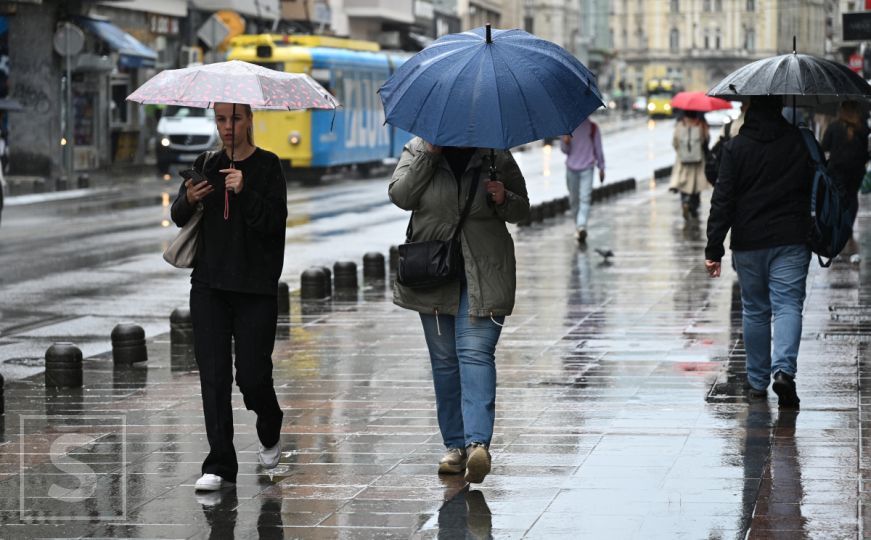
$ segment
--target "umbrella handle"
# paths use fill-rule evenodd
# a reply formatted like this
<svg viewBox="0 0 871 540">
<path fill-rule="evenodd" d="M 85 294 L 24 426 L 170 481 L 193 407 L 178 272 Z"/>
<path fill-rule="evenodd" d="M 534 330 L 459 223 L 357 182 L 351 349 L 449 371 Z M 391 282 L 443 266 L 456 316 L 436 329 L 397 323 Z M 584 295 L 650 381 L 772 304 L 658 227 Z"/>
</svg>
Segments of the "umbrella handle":
<svg viewBox="0 0 871 540">
<path fill-rule="evenodd" d="M 490 162 L 489 169 L 489 181 L 497 181 L 497 171 L 495 165 L 495 150 L 490 148 L 490 153 L 489 158 Z"/>
</svg>

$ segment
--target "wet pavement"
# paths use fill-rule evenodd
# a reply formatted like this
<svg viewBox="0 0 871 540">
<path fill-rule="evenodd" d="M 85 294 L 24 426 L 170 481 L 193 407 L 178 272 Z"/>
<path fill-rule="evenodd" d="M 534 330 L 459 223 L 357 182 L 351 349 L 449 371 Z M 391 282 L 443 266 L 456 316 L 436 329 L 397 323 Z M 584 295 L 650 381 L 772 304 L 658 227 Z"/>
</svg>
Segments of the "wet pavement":
<svg viewBox="0 0 871 540">
<path fill-rule="evenodd" d="M 851 538 L 866 535 L 869 461 L 867 456 L 868 344 L 871 340 L 871 284 L 869 260 L 854 264 L 839 259 L 830 270 L 811 265 L 798 379 L 802 410 L 779 413 L 773 393 L 766 404 L 746 402 L 739 303 L 734 271 L 709 280 L 702 267 L 703 225 L 684 226 L 677 199 L 661 184 L 639 179 L 639 190 L 595 205 L 587 248 L 577 248 L 566 216 L 512 231 L 517 244 L 519 298 L 496 351 L 499 380 L 492 472 L 481 485 L 466 486 L 460 478 L 434 474 L 441 451 L 426 349 L 416 314 L 394 307 L 383 284 L 367 284 L 354 300 L 303 310 L 295 296 L 290 319 L 282 321 L 274 357 L 277 392 L 285 413 L 281 464 L 272 476 L 258 468 L 253 417 L 234 393 L 236 444 L 241 468 L 237 488 L 199 497 L 192 492 L 206 448 L 197 377 L 185 356 L 172 356 L 166 334 L 150 339 L 148 364 L 113 370 L 110 354 L 86 358 L 83 390 L 45 390 L 40 377 L 7 382 L 0 462 L 0 535 L 4 538 L 71 537 L 231 538 Z M 871 213 L 864 199 L 857 226 L 861 253 L 871 253 Z M 594 249 L 612 249 L 615 255 L 605 261 Z"/>
</svg>

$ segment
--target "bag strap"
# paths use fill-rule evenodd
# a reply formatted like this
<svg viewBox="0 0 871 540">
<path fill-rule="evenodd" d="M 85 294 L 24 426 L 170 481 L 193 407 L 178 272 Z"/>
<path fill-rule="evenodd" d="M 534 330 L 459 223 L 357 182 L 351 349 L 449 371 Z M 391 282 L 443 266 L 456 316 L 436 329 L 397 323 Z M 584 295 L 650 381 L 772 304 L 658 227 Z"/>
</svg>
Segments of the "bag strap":
<svg viewBox="0 0 871 540">
<path fill-rule="evenodd" d="M 812 132 L 807 127 L 799 127 L 805 146 L 806 146 L 817 169 L 815 173 L 812 185 L 810 206 L 811 216 L 811 226 L 820 231 L 816 222 L 817 200 L 817 194 L 821 175 L 821 171 L 824 167 L 816 140 Z M 821 267 L 826 268 L 832 264 L 833 258 L 831 258 L 825 263 L 821 255 L 817 253 L 818 261 Z"/>
<path fill-rule="evenodd" d="M 478 182 L 480 178 L 481 167 L 477 167 L 474 171 L 474 176 L 472 181 L 470 187 L 460 219 L 451 238 L 454 239 L 458 238 L 462 227 L 471 207 Z M 406 231 L 406 242 L 411 242 L 413 235 L 412 220 L 413 222 L 414 211 L 412 211 Z"/>
</svg>

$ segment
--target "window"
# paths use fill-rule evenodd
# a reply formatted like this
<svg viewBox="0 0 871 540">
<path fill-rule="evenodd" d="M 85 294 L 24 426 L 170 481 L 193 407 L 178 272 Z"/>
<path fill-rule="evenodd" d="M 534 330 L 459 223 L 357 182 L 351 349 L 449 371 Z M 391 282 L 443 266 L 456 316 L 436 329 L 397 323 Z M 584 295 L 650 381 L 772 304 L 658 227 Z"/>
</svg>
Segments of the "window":
<svg viewBox="0 0 871 540">
<path fill-rule="evenodd" d="M 704 49 L 709 49 L 710 47 L 710 35 L 708 31 L 705 31 L 704 36 Z"/>
<path fill-rule="evenodd" d="M 710 12 L 711 10 L 711 0 L 703 0 L 703 11 L 706 12 Z"/>
<path fill-rule="evenodd" d="M 670 11 L 673 13 L 678 13 L 679 11 L 679 0 L 670 0 Z"/>
<path fill-rule="evenodd" d="M 714 0 L 714 11 L 719 12 L 723 11 L 722 10 L 722 0 Z"/>
<path fill-rule="evenodd" d="M 719 29 L 717 29 L 715 35 L 715 49 L 719 50 L 721 47 L 721 33 Z"/>
<path fill-rule="evenodd" d="M 749 51 L 753 51 L 755 48 L 755 29 L 747 29 L 745 35 L 745 41 L 744 48 Z"/>
<path fill-rule="evenodd" d="M 746 0 L 746 11 L 750 12 L 754 12 L 755 10 L 755 0 Z"/>
<path fill-rule="evenodd" d="M 675 52 L 679 51 L 679 32 L 677 28 L 672 28 L 670 32 L 669 41 L 669 45 L 670 51 Z"/>
</svg>

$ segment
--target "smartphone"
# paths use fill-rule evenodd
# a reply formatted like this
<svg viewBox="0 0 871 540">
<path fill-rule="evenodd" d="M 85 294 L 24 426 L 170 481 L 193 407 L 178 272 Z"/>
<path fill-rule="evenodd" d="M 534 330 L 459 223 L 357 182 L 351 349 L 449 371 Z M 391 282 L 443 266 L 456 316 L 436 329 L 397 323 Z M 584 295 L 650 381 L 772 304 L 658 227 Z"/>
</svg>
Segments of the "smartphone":
<svg viewBox="0 0 871 540">
<path fill-rule="evenodd" d="M 180 175 L 186 180 L 192 180 L 193 185 L 196 185 L 207 179 L 199 172 L 194 169 L 186 169 L 181 171 L 180 170 Z"/>
</svg>

